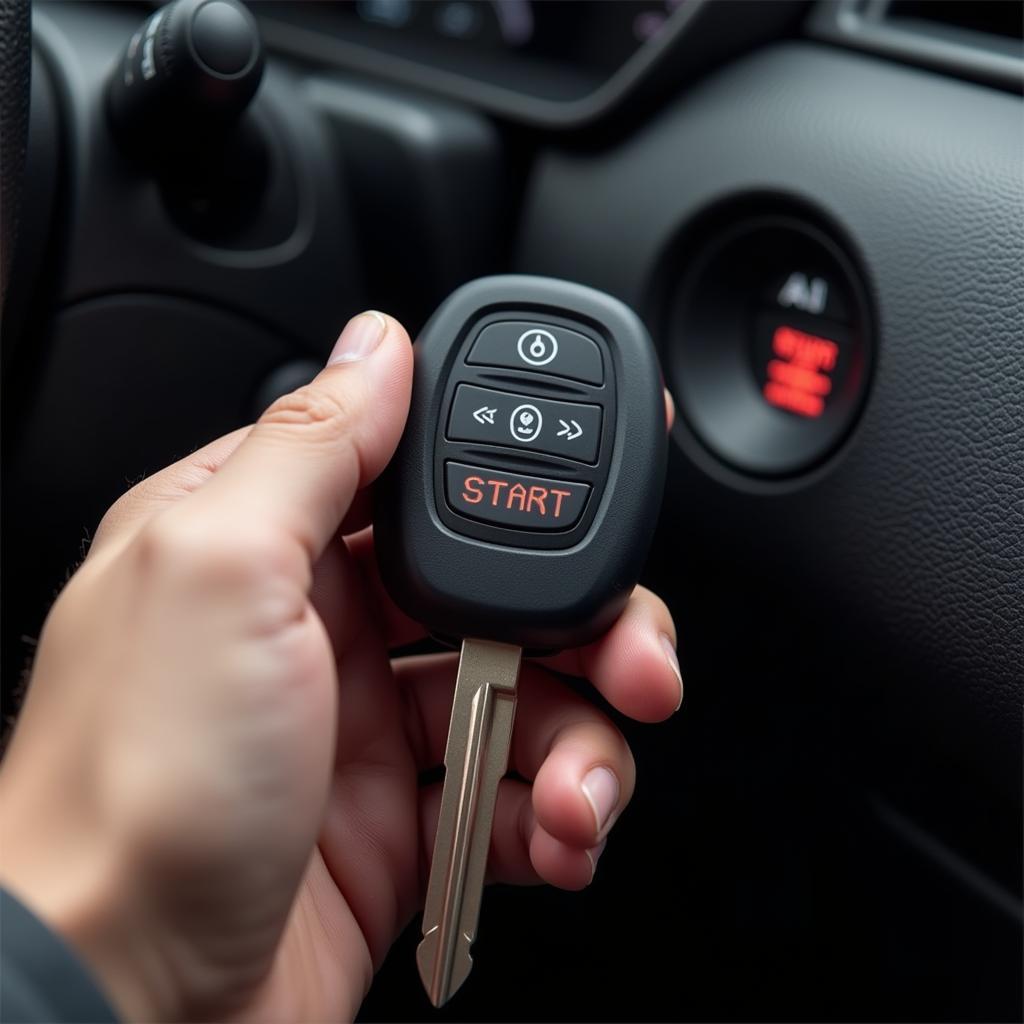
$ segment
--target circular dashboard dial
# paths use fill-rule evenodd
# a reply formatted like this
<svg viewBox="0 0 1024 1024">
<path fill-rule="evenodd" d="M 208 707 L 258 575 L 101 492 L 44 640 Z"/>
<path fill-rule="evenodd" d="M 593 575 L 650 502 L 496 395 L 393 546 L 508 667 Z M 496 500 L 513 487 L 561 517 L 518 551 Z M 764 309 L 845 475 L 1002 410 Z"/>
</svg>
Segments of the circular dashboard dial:
<svg viewBox="0 0 1024 1024">
<path fill-rule="evenodd" d="M 670 368 L 681 413 L 706 448 L 731 467 L 755 475 L 774 477 L 792 475 L 813 467 L 835 449 L 851 427 L 861 407 L 869 377 L 872 341 L 864 289 L 851 261 L 831 237 L 801 218 L 770 215 L 747 217 L 705 235 L 685 269 L 670 312 Z"/>
</svg>

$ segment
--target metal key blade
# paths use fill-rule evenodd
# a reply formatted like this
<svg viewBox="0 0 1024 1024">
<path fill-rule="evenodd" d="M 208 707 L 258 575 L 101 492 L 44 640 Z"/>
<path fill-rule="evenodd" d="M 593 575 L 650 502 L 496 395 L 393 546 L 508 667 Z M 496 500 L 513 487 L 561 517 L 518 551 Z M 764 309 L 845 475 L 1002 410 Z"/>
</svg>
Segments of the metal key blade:
<svg viewBox="0 0 1024 1024">
<path fill-rule="evenodd" d="M 441 1007 L 464 982 L 472 966 L 470 948 L 475 938 L 499 782 L 506 772 L 516 703 L 516 692 L 521 656 L 520 647 L 479 640 L 463 640 L 445 755 L 446 773 L 423 918 L 423 938 L 417 950 L 418 970 L 432 1004 Z"/>
</svg>

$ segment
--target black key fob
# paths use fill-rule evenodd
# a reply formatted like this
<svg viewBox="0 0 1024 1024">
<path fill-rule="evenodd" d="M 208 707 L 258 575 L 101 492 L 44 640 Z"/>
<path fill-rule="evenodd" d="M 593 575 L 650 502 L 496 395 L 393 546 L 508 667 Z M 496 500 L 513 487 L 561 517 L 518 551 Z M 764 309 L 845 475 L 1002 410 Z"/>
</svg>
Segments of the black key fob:
<svg viewBox="0 0 1024 1024">
<path fill-rule="evenodd" d="M 484 638 L 545 652 L 582 645 L 602 635 L 619 615 L 641 571 L 658 517 L 665 473 L 667 440 L 661 376 L 653 345 L 638 316 L 618 299 L 579 284 L 542 277 L 510 275 L 478 279 L 456 290 L 438 309 L 415 344 L 415 372 L 410 417 L 397 452 L 375 489 L 375 545 L 383 581 L 401 609 L 441 638 Z"/>
</svg>

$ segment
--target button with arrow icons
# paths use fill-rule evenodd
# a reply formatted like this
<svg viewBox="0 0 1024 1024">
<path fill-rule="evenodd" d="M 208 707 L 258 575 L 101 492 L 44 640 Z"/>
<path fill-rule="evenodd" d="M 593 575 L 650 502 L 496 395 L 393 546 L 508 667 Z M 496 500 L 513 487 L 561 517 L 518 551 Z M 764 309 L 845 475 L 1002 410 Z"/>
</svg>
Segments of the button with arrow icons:
<svg viewBox="0 0 1024 1024">
<path fill-rule="evenodd" d="M 602 411 L 599 405 L 561 402 L 532 395 L 528 396 L 465 384 L 458 384 L 448 422 L 447 437 L 453 441 L 467 441 L 521 448 L 589 463 L 596 463 L 602 425 Z"/>
</svg>

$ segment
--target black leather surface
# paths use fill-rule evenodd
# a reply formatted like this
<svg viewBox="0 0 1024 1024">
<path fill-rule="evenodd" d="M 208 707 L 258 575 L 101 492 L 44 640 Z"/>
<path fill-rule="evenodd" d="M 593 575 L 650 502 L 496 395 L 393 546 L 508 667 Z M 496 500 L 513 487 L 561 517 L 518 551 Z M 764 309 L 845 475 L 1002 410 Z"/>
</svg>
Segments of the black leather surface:
<svg viewBox="0 0 1024 1024">
<path fill-rule="evenodd" d="M 16 236 L 27 138 L 29 108 L 31 55 L 30 44 L 31 7 L 28 0 L 0 0 L 0 305 L 5 295 Z"/>
<path fill-rule="evenodd" d="M 751 192 L 809 204 L 836 225 L 865 269 L 878 317 L 878 362 L 864 416 L 845 448 L 824 469 L 794 486 L 769 489 L 728 477 L 681 426 L 671 479 L 675 531 L 747 580 L 776 574 L 797 609 L 828 613 L 835 633 L 827 673 L 833 681 L 846 659 L 858 663 L 860 700 L 873 688 L 906 694 L 905 719 L 886 722 L 888 730 L 933 728 L 951 756 L 994 763 L 1009 792 L 1019 792 L 1022 694 L 1024 687 L 1024 143 L 1019 97 L 815 45 L 793 43 L 758 53 L 708 79 L 623 146 L 600 155 L 550 151 L 535 174 L 517 267 L 522 272 L 572 275 L 638 305 L 672 359 L 654 281 L 680 272 L 662 259 L 684 225 L 714 202 Z"/>
</svg>

